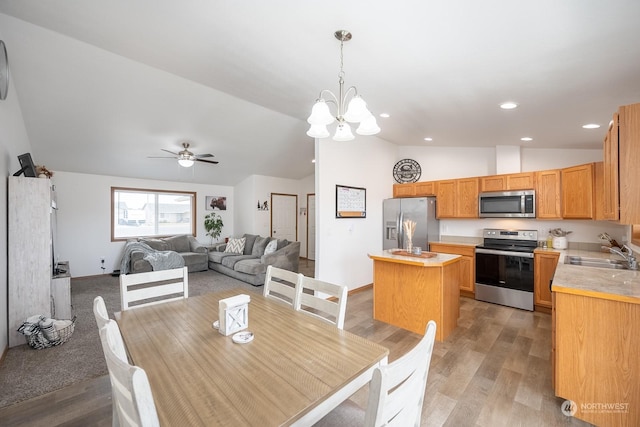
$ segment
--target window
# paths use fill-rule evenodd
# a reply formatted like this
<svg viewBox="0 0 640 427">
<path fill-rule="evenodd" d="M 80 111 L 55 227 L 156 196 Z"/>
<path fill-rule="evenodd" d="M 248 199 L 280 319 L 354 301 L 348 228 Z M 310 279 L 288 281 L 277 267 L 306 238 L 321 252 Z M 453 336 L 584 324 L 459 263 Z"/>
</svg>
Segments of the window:
<svg viewBox="0 0 640 427">
<path fill-rule="evenodd" d="M 136 237 L 155 237 L 182 234 L 190 234 L 195 236 L 195 224 L 193 220 L 196 209 L 195 203 L 196 197 L 196 192 L 185 192 L 111 187 L 112 221 L 112 241 L 123 240 Z"/>
</svg>

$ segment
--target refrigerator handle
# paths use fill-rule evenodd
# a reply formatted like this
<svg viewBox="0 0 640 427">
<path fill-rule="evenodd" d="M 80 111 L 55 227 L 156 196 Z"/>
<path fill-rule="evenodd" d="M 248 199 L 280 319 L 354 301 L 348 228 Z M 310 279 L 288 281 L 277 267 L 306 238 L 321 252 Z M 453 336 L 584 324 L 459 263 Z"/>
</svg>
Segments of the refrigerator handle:
<svg viewBox="0 0 640 427">
<path fill-rule="evenodd" d="M 397 216 L 397 225 L 396 223 L 397 231 L 397 239 L 398 249 L 402 249 L 403 247 L 404 236 L 403 221 L 403 215 L 402 210 Z"/>
</svg>

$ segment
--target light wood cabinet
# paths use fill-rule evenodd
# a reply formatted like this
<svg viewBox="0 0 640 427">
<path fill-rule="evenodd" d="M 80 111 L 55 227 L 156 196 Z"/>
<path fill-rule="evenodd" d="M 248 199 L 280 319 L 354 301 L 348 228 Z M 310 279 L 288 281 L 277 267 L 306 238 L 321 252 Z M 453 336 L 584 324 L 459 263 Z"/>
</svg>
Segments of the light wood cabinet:
<svg viewBox="0 0 640 427">
<path fill-rule="evenodd" d="M 562 193 L 562 217 L 566 219 L 594 219 L 594 163 L 587 164 L 561 169 Z"/>
<path fill-rule="evenodd" d="M 473 246 L 439 242 L 430 242 L 430 251 L 440 253 L 460 255 L 461 257 L 459 264 L 460 272 L 460 295 L 467 296 L 473 298 L 475 295 L 475 247 Z"/>
<path fill-rule="evenodd" d="M 479 178 L 466 178 L 451 180 L 438 181 L 436 191 L 438 203 L 437 204 L 437 214 L 438 218 L 478 218 L 478 212 Z"/>
<path fill-rule="evenodd" d="M 415 197 L 415 183 L 409 183 L 407 184 L 393 184 L 393 198 L 411 197 Z"/>
<path fill-rule="evenodd" d="M 640 103 L 620 107 L 618 113 L 618 189 L 619 222 L 623 224 L 640 224 L 640 166 L 640 122 Z M 615 174 L 615 166 L 612 166 L 612 174 Z M 612 146 L 616 144 L 612 138 Z"/>
<path fill-rule="evenodd" d="M 636 332 L 640 318 L 640 304 L 622 300 L 602 298 L 577 293 L 571 288 L 568 292 L 555 291 L 553 297 L 552 328 L 555 327 L 554 342 L 552 346 L 555 360 L 554 369 L 554 387 L 556 396 L 574 401 L 577 409 L 574 417 L 599 426 L 640 426 L 640 335 Z M 605 410 L 597 405 L 618 405 L 616 410 Z"/>
<path fill-rule="evenodd" d="M 417 182 L 414 184 L 415 188 L 415 195 L 419 197 L 426 196 L 436 196 L 436 186 L 437 186 L 435 181 L 428 181 L 426 182 Z"/>
<path fill-rule="evenodd" d="M 540 219 L 559 219 L 562 217 L 561 204 L 561 173 L 559 169 L 552 170 L 540 171 L 536 172 L 536 217 Z"/>
<path fill-rule="evenodd" d="M 560 254 L 557 252 L 536 251 L 534 254 L 534 304 L 537 311 L 551 312 L 552 303 L 552 293 L 550 289 L 550 283 L 555 273 Z"/>
<path fill-rule="evenodd" d="M 605 220 L 604 209 L 604 162 L 596 162 L 594 165 L 594 220 Z"/>
<path fill-rule="evenodd" d="M 497 175 L 484 177 L 480 178 L 480 191 L 485 192 L 519 190 L 535 189 L 535 172 L 525 172 L 523 173 Z"/>
</svg>

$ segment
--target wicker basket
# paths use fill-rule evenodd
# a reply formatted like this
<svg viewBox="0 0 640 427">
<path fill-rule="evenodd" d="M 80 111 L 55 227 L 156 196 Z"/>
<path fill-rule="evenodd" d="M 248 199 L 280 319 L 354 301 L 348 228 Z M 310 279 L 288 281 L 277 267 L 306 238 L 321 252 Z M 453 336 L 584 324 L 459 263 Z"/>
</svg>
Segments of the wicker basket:
<svg viewBox="0 0 640 427">
<path fill-rule="evenodd" d="M 77 316 L 74 316 L 71 320 L 71 324 L 64 328 L 56 331 L 55 335 L 52 339 L 47 338 L 42 330 L 38 327 L 30 334 L 25 336 L 27 343 L 30 346 L 35 349 L 43 349 L 59 345 L 65 343 L 70 338 L 74 331 Z M 24 327 L 24 323 L 18 330 L 18 332 L 23 333 Z"/>
</svg>

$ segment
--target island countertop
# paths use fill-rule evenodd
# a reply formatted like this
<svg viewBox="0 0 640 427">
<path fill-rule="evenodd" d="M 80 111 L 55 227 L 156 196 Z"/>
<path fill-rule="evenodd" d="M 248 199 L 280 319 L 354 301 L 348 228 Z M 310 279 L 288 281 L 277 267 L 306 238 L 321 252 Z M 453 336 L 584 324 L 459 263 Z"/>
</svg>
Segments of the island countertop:
<svg viewBox="0 0 640 427">
<path fill-rule="evenodd" d="M 454 262 L 462 256 L 459 255 L 455 255 L 439 253 L 435 253 L 436 256 L 429 258 L 423 258 L 411 256 L 397 255 L 393 254 L 392 251 L 396 251 L 401 249 L 390 249 L 379 251 L 368 253 L 370 259 L 412 265 L 427 267 L 441 267 Z"/>
</svg>

